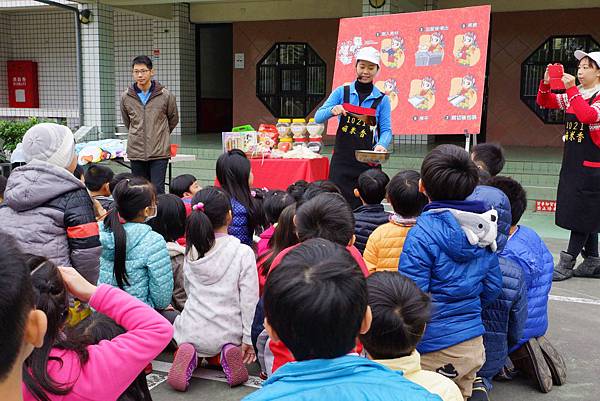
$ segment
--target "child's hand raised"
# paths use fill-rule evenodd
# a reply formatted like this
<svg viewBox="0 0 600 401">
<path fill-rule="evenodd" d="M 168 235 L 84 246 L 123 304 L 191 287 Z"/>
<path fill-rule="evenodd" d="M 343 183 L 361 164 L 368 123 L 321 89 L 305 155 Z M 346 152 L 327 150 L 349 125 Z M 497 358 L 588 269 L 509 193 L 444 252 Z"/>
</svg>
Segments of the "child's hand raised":
<svg viewBox="0 0 600 401">
<path fill-rule="evenodd" d="M 242 343 L 241 349 L 242 351 L 244 364 L 248 364 L 252 363 L 256 361 L 256 355 L 253 346 L 248 344 Z"/>
<path fill-rule="evenodd" d="M 60 272 L 63 280 L 68 290 L 74 297 L 87 303 L 96 290 L 96 286 L 90 283 L 77 272 L 74 268 L 70 267 L 58 267 Z"/>
</svg>

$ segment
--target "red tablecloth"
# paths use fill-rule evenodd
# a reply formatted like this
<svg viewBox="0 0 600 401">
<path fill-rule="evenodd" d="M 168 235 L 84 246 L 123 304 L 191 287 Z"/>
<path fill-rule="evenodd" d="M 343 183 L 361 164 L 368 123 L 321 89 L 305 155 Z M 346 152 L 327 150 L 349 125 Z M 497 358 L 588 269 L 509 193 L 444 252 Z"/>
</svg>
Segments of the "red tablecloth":
<svg viewBox="0 0 600 401">
<path fill-rule="evenodd" d="M 251 159 L 252 170 L 254 177 L 253 187 L 284 190 L 291 184 L 299 180 L 304 180 L 308 182 L 328 179 L 329 173 L 329 159 L 326 157 L 315 159 Z"/>
<path fill-rule="evenodd" d="M 254 177 L 253 187 L 260 188 L 264 187 L 272 190 L 277 189 L 285 190 L 291 184 L 299 180 L 304 180 L 308 182 L 328 179 L 329 173 L 329 160 L 326 156 L 318 159 L 251 159 L 251 167 Z M 215 177 L 215 185 L 220 185 Z"/>
</svg>

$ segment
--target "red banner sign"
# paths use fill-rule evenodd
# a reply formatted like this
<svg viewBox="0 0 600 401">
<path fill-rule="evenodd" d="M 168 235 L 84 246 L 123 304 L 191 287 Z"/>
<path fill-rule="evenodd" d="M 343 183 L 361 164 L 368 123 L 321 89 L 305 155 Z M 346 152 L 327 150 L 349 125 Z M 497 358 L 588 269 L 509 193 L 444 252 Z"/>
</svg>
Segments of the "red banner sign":
<svg viewBox="0 0 600 401">
<path fill-rule="evenodd" d="M 356 78 L 355 65 L 355 54 L 361 48 L 369 46 L 380 50 L 382 68 L 373 83 L 390 98 L 392 113 L 392 132 L 397 135 L 420 134 L 476 134 L 480 131 L 491 6 L 479 6 L 466 8 L 343 19 L 340 22 L 333 88 L 353 82 Z M 331 119 L 328 125 L 328 134 L 335 134 L 338 125 L 336 119 Z"/>
<path fill-rule="evenodd" d="M 536 200 L 535 203 L 535 211 L 538 212 L 556 212 L 556 201 L 546 200 Z"/>
</svg>

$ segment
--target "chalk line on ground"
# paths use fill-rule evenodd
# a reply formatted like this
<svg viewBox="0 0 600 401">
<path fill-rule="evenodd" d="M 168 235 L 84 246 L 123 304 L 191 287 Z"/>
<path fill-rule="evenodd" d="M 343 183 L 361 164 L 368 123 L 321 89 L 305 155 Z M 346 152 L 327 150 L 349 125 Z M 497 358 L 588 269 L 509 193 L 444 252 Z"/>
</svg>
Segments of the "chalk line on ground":
<svg viewBox="0 0 600 401">
<path fill-rule="evenodd" d="M 600 300 L 594 299 L 585 298 L 573 297 L 569 297 L 553 295 L 549 295 L 549 299 L 555 301 L 563 302 L 576 303 L 587 304 L 596 305 L 600 305 Z"/>
</svg>

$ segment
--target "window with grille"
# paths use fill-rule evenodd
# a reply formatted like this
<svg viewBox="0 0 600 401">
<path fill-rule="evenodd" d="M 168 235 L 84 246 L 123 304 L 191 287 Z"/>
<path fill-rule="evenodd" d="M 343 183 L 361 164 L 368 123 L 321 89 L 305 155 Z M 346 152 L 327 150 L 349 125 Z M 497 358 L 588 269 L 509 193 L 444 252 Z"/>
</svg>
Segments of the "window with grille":
<svg viewBox="0 0 600 401">
<path fill-rule="evenodd" d="M 548 39 L 529 56 L 521 66 L 521 81 L 520 96 L 522 101 L 541 119 L 548 124 L 562 124 L 564 121 L 564 110 L 542 109 L 536 103 L 536 99 L 539 86 L 539 83 L 543 78 L 545 70 L 548 64 L 555 63 L 559 63 L 563 64 L 565 72 L 577 77 L 578 60 L 573 56 L 574 50 L 582 50 L 586 52 L 599 51 L 600 46 L 590 35 L 579 35 L 575 36 L 553 36 Z"/>
<path fill-rule="evenodd" d="M 256 95 L 275 117 L 294 118 L 302 118 L 307 116 L 319 103 L 326 95 L 326 64 L 316 52 L 306 43 L 276 43 L 257 64 Z"/>
</svg>

